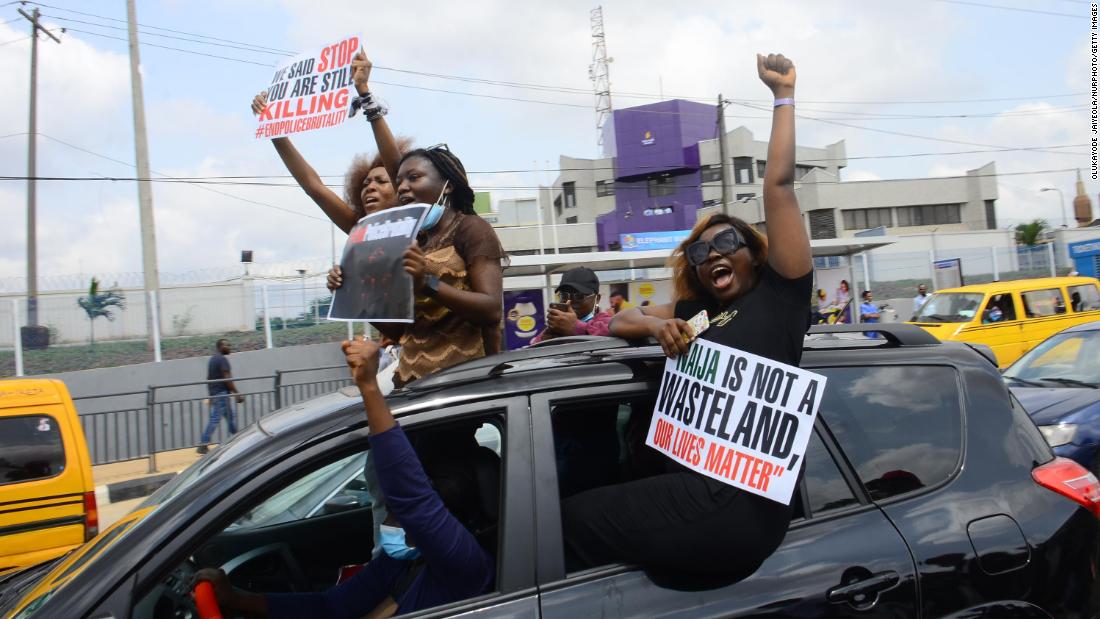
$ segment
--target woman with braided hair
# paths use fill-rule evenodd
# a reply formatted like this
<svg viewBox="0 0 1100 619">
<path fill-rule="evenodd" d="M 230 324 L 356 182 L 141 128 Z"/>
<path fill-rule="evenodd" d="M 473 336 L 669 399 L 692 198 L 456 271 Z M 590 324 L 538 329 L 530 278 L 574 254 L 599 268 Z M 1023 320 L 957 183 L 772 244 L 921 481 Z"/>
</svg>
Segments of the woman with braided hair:
<svg viewBox="0 0 1100 619">
<path fill-rule="evenodd" d="M 402 350 L 394 380 L 395 387 L 464 361 L 499 352 L 501 344 L 502 286 L 502 261 L 504 252 L 496 233 L 486 221 L 474 213 L 474 194 L 461 161 L 443 144 L 429 148 L 413 150 L 401 158 L 396 176 L 398 204 L 422 203 L 433 205 L 423 223 L 417 240 L 404 253 L 404 267 L 413 279 L 416 297 L 414 322 L 407 325 L 393 323 L 379 324 L 384 334 L 400 342 Z M 330 287 L 339 287 L 343 280 L 335 269 L 329 276 Z"/>
</svg>

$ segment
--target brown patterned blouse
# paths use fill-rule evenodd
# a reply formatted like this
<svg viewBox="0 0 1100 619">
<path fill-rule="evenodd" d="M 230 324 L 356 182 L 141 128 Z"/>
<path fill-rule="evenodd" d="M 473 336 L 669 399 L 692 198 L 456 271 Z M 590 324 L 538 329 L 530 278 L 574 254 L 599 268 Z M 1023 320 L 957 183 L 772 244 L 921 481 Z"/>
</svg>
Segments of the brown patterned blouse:
<svg viewBox="0 0 1100 619">
<path fill-rule="evenodd" d="M 499 352 L 501 347 L 502 334 L 500 325 L 482 327 L 471 323 L 430 297 L 420 296 L 415 299 L 414 320 L 399 341 L 402 347 L 394 382 L 397 386 L 468 360 Z M 471 290 L 469 265 L 481 260 L 502 261 L 504 251 L 492 226 L 478 215 L 457 213 L 446 229 L 421 242 L 425 254 L 426 272 L 435 275 L 442 282 L 461 290 Z"/>
</svg>

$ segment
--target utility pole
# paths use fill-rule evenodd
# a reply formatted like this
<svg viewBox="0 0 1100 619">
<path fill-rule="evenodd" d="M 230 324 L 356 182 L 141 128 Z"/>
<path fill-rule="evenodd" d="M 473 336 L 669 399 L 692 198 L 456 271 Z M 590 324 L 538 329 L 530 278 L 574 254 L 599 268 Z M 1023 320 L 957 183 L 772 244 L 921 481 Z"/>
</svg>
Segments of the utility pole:
<svg viewBox="0 0 1100 619">
<path fill-rule="evenodd" d="M 140 62 L 135 5 L 134 0 L 127 0 L 127 14 L 129 53 L 132 93 L 136 166 L 138 178 L 139 213 L 141 230 L 142 255 L 145 295 L 147 299 L 151 298 L 149 293 L 155 291 L 156 304 L 159 303 L 159 273 L 157 259 L 154 216 L 153 212 L 148 149 L 144 111 L 142 78 L 140 72 Z M 160 325 L 154 325 L 154 315 L 160 314 L 149 309 L 146 313 L 147 332 L 149 336 L 147 348 L 151 350 L 153 345 L 152 336 Z"/>
<path fill-rule="evenodd" d="M 722 213 L 729 215 L 728 209 L 730 202 L 730 182 L 728 176 L 726 141 L 725 143 L 726 129 L 724 115 L 724 111 L 726 103 L 720 93 L 718 97 L 717 113 L 717 117 L 720 163 L 720 169 L 722 196 Z"/>
<path fill-rule="evenodd" d="M 59 44 L 59 39 L 39 24 L 40 11 L 36 7 L 30 15 L 19 8 L 18 12 L 31 23 L 31 53 L 28 144 L 27 218 L 27 326 L 21 334 L 21 340 L 26 339 L 23 343 L 27 348 L 45 348 L 48 344 L 48 329 L 38 326 L 37 270 L 36 197 L 36 139 L 37 45 L 38 35 L 40 31 Z"/>
</svg>

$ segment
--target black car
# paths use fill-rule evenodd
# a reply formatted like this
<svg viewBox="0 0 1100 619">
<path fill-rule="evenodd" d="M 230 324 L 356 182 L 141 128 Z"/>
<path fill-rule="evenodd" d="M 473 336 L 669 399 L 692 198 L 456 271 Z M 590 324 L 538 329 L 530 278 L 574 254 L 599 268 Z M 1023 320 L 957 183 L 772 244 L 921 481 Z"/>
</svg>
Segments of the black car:
<svg viewBox="0 0 1100 619">
<path fill-rule="evenodd" d="M 1009 394 L 987 350 L 958 343 L 943 343 L 909 325 L 873 325 L 885 339 L 845 338 L 861 326 L 816 327 L 807 340 L 802 366 L 829 377 L 796 499 L 796 514 L 783 544 L 754 574 L 741 582 L 716 588 L 655 581 L 631 565 L 611 565 L 569 574 L 564 560 L 559 508 L 561 496 L 645 474 L 656 452 L 641 444 L 664 362 L 659 349 L 608 338 L 573 340 L 470 362 L 414 382 L 388 399 L 421 455 L 451 440 L 478 440 L 482 452 L 475 492 L 490 525 L 475 532 L 498 561 L 496 592 L 420 613 L 414 616 L 557 617 L 1091 617 L 1095 611 L 1100 485 L 1074 462 L 1055 458 L 1037 428 Z M 187 584 L 198 567 L 224 566 L 235 585 L 255 591 L 317 591 L 334 585 L 340 566 L 368 562 L 372 551 L 370 506 L 343 489 L 299 517 L 249 522 L 274 500 L 292 504 L 288 488 L 308 495 L 311 474 L 319 479 L 369 453 L 362 403 L 353 389 L 295 405 L 263 419 L 177 477 L 131 515 L 58 562 L 31 569 L 0 583 L 0 615 L 7 617 L 194 617 Z"/>
</svg>

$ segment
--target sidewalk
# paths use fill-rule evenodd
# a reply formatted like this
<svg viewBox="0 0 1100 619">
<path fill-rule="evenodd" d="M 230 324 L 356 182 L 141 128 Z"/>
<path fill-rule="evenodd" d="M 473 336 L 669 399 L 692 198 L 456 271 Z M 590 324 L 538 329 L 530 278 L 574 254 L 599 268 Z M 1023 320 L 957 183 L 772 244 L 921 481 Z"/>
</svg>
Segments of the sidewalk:
<svg viewBox="0 0 1100 619">
<path fill-rule="evenodd" d="M 96 489 L 97 505 L 102 506 L 123 500 L 128 500 L 150 494 L 177 474 L 201 458 L 194 448 L 180 449 L 156 454 L 157 473 L 148 473 L 148 459 L 145 458 L 95 466 L 93 468 L 93 478 Z"/>
</svg>

